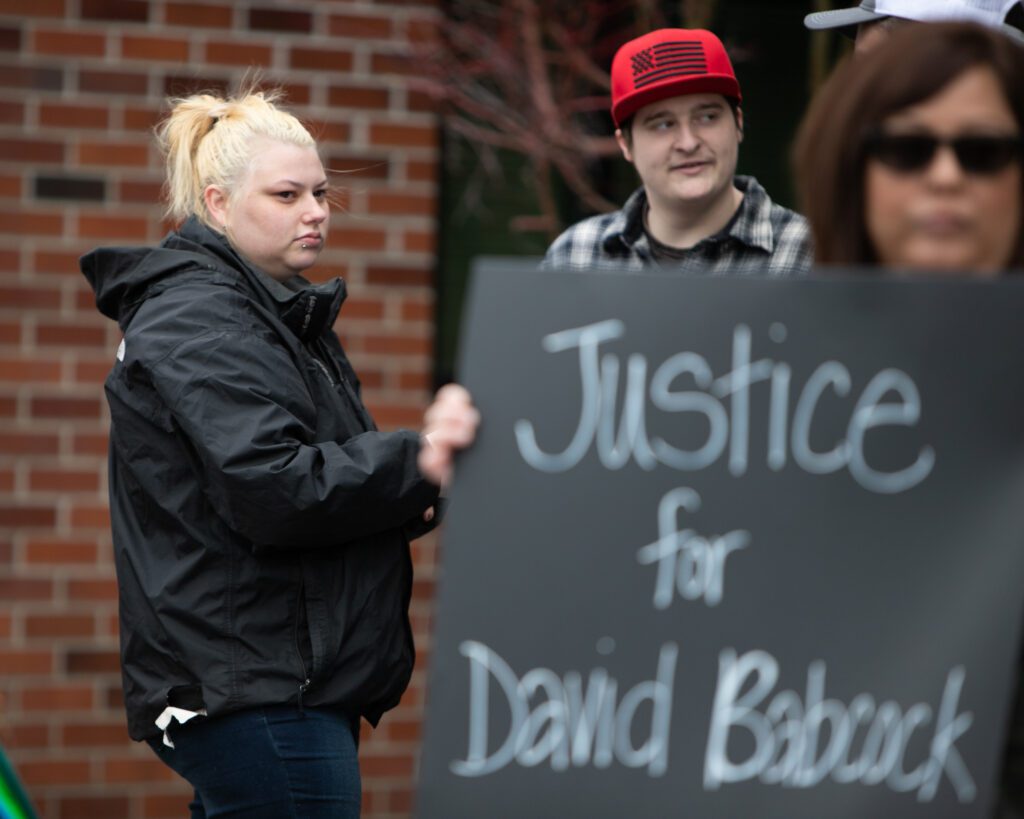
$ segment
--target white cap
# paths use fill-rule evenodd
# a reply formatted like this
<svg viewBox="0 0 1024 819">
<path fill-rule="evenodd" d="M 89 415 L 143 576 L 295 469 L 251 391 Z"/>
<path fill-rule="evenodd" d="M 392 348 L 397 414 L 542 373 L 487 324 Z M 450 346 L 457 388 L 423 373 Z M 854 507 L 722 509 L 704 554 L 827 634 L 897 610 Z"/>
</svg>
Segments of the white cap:
<svg viewBox="0 0 1024 819">
<path fill-rule="evenodd" d="M 971 21 L 1006 30 L 1011 27 L 1002 25 L 1007 13 L 1022 0 L 863 0 L 858 6 L 809 14 L 804 19 L 805 26 L 810 29 L 827 29 L 851 26 L 888 17 L 894 17 L 923 22 L 952 21 Z"/>
</svg>

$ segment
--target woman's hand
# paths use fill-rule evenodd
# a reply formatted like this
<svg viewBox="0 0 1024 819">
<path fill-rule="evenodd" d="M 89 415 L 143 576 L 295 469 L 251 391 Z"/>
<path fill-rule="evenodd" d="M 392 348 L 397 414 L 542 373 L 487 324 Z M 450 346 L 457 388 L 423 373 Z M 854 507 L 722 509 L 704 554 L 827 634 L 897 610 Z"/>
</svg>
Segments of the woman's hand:
<svg viewBox="0 0 1024 819">
<path fill-rule="evenodd" d="M 454 451 L 465 448 L 473 443 L 480 420 L 479 413 L 472 404 L 469 392 L 458 384 L 447 384 L 439 390 L 432 405 L 425 412 L 421 448 L 418 459 L 419 468 L 425 477 L 433 483 L 441 487 L 442 493 L 446 492 L 452 477 Z"/>
</svg>

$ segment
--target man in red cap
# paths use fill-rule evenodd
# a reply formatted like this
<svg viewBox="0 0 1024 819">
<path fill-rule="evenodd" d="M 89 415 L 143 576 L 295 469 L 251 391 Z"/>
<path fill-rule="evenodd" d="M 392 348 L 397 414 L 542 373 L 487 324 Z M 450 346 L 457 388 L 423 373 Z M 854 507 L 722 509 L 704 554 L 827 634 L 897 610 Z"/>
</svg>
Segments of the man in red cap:
<svg viewBox="0 0 1024 819">
<path fill-rule="evenodd" d="M 617 52 L 612 63 L 612 117 L 616 126 L 616 138 L 625 159 L 634 165 L 643 184 L 618 211 L 589 218 L 566 230 L 548 249 L 542 267 L 588 269 L 600 266 L 633 271 L 653 265 L 689 273 L 771 275 L 801 275 L 811 266 L 807 222 L 797 214 L 773 203 L 755 178 L 735 175 L 743 127 L 740 86 L 722 42 L 706 30 L 660 29 L 626 43 Z"/>
</svg>

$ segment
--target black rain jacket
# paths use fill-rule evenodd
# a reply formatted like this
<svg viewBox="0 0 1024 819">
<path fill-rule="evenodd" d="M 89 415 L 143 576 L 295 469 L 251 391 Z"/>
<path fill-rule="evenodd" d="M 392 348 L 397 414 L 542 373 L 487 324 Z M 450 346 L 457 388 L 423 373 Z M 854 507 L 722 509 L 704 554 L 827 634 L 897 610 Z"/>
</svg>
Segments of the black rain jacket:
<svg viewBox="0 0 1024 819">
<path fill-rule="evenodd" d="M 289 703 L 336 707 L 376 724 L 383 712 L 397 704 L 410 678 L 414 654 L 408 611 L 412 572 L 408 539 L 427 531 L 421 515 L 437 500 L 437 492 L 417 471 L 418 433 L 378 431 L 360 399 L 358 382 L 332 328 L 346 292 L 342 281 L 291 288 L 248 266 L 218 234 L 192 218 L 155 248 L 99 248 L 80 260 L 102 313 L 118 321 L 125 337 L 105 386 L 111 413 L 109 488 L 119 599 L 122 673 L 130 735 L 138 740 L 161 736 L 153 721 L 169 704 L 216 715 L 250 707 Z"/>
</svg>

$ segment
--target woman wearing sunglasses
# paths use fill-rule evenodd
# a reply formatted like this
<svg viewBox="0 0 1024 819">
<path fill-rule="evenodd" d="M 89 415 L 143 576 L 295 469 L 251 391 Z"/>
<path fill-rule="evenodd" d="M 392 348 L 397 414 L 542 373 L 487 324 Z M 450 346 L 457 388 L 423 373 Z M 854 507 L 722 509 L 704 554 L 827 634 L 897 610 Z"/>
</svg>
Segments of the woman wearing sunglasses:
<svg viewBox="0 0 1024 819">
<path fill-rule="evenodd" d="M 794 155 L 798 191 L 813 234 L 818 264 L 876 265 L 905 271 L 924 270 L 986 276 L 1024 267 L 1022 160 L 1024 156 L 1024 49 L 1004 35 L 973 23 L 916 24 L 893 32 L 889 40 L 864 55 L 858 55 L 836 70 L 814 101 L 801 126 Z"/>
<path fill-rule="evenodd" d="M 794 155 L 798 193 L 812 229 L 817 264 L 869 266 L 905 274 L 925 273 L 985 277 L 1024 272 L 1024 48 L 1004 35 L 968 22 L 911 25 L 892 32 L 890 38 L 866 54 L 854 56 L 837 69 L 812 103 L 798 134 Z M 1003 765 L 999 819 L 1024 818 L 1024 676 L 1022 672 Z"/>
</svg>

